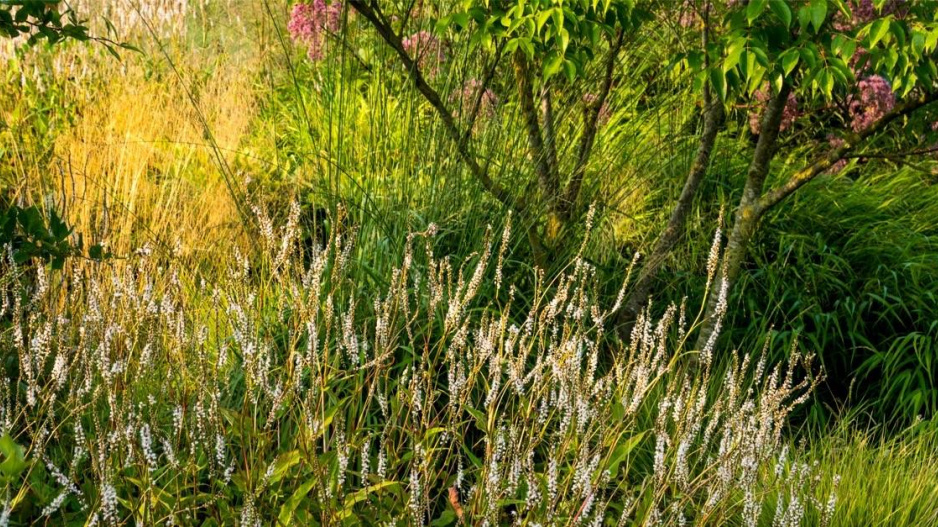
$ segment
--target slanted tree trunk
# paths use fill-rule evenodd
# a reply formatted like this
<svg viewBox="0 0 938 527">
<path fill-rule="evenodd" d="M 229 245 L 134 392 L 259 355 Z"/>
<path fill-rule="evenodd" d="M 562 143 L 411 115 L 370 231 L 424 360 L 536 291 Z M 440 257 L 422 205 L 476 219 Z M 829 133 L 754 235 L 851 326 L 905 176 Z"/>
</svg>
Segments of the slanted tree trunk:
<svg viewBox="0 0 938 527">
<path fill-rule="evenodd" d="M 618 318 L 622 326 L 621 334 L 630 334 L 631 326 L 648 297 L 655 278 L 680 237 L 695 196 L 706 174 L 714 145 L 724 117 L 724 106 L 722 101 L 714 97 L 710 86 L 705 84 L 703 92 L 703 104 L 701 111 L 703 126 L 695 156 L 678 200 L 675 204 L 665 228 L 659 236 L 651 252 L 645 260 L 635 284 Z M 709 8 L 703 13 L 704 29 L 701 35 L 702 47 L 706 50 L 709 40 Z M 705 58 L 705 63 L 709 66 L 709 60 Z"/>
<path fill-rule="evenodd" d="M 704 91 L 703 120 L 703 128 L 695 156 L 681 193 L 672 211 L 666 226 L 659 236 L 651 252 L 647 257 L 620 316 L 620 321 L 630 323 L 637 315 L 646 301 L 656 276 L 673 248 L 679 240 L 688 214 L 691 209 L 694 197 L 706 174 L 712 152 L 724 115 L 723 102 L 712 97 L 709 89 Z"/>
<path fill-rule="evenodd" d="M 791 90 L 790 84 L 784 83 L 779 91 L 771 98 L 764 111 L 761 120 L 761 131 L 748 170 L 742 196 L 734 218 L 734 223 L 728 239 L 721 266 L 707 300 L 707 306 L 697 342 L 697 350 L 703 350 L 715 335 L 718 321 L 722 316 L 720 301 L 725 300 L 720 293 L 721 289 L 728 291 L 732 288 L 748 250 L 750 243 L 763 212 L 760 202 L 771 161 L 775 154 L 784 108 Z M 721 280 L 726 280 L 725 285 L 721 285 Z"/>
</svg>

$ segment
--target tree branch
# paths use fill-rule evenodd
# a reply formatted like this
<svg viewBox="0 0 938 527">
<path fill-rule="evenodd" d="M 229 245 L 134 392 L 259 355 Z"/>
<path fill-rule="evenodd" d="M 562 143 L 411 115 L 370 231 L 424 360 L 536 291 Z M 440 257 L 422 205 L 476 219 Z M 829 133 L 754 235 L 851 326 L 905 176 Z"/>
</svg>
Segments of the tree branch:
<svg viewBox="0 0 938 527">
<path fill-rule="evenodd" d="M 707 172 L 711 156 L 723 119 L 724 114 L 722 101 L 713 98 L 708 85 L 704 91 L 704 102 L 701 112 L 703 116 L 703 128 L 693 162 L 680 195 L 672 211 L 665 229 L 660 234 L 637 279 L 624 309 L 620 312 L 622 317 L 635 317 L 645 302 L 650 292 L 654 278 L 679 239 L 687 216 L 691 209 L 694 197 Z"/>
<path fill-rule="evenodd" d="M 832 149 L 820 159 L 794 174 L 790 179 L 780 186 L 769 191 L 759 200 L 758 207 L 760 214 L 776 205 L 804 185 L 811 181 L 839 161 L 847 157 L 860 142 L 881 131 L 892 122 L 938 100 L 938 91 L 923 94 L 896 107 L 873 124 L 857 133 L 847 137 L 842 145 Z"/>
<path fill-rule="evenodd" d="M 588 109 L 584 118 L 584 130 L 581 136 L 577 159 L 569 181 L 565 190 L 563 203 L 565 214 L 569 215 L 578 199 L 585 173 L 585 169 L 590 157 L 599 125 L 599 119 L 602 107 L 608 98 L 611 88 L 616 61 L 624 41 L 624 31 L 620 28 L 615 39 L 610 48 L 605 64 L 605 73 L 600 92 L 593 104 Z"/>
<path fill-rule="evenodd" d="M 349 5 L 370 22 L 383 40 L 394 50 L 409 73 L 416 88 L 429 103 L 433 106 L 443 123 L 444 128 L 457 147 L 457 152 L 472 174 L 489 193 L 502 203 L 520 213 L 526 210 L 526 202 L 523 197 L 514 197 L 503 187 L 491 178 L 487 172 L 477 161 L 467 140 L 464 140 L 452 114 L 439 95 L 426 81 L 417 63 L 405 50 L 400 36 L 395 33 L 375 2 L 368 4 L 361 0 L 349 0 Z"/>
<path fill-rule="evenodd" d="M 477 93 L 475 94 L 473 104 L 463 137 L 463 141 L 469 141 L 476 120 L 481 109 L 483 99 L 486 91 L 490 85 L 495 74 L 502 55 L 502 50 L 504 45 L 504 41 L 499 41 L 496 45 L 495 53 L 492 63 L 480 85 Z"/>
</svg>

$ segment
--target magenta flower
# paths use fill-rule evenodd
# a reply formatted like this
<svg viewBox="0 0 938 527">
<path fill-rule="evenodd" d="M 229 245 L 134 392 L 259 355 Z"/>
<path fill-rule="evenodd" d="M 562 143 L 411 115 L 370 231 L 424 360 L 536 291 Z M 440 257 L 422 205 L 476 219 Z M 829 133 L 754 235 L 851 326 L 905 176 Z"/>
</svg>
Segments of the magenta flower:
<svg viewBox="0 0 938 527">
<path fill-rule="evenodd" d="M 889 83 L 884 77 L 873 75 L 860 81 L 857 86 L 857 94 L 850 97 L 848 101 L 848 106 L 851 119 L 851 128 L 855 131 L 863 130 L 881 118 L 894 108 L 896 101 L 895 96 Z"/>
<path fill-rule="evenodd" d="M 750 112 L 749 117 L 749 125 L 752 133 L 758 135 L 761 131 L 761 122 L 762 112 L 770 97 L 769 92 L 764 88 L 759 90 L 755 93 L 756 105 Z M 783 110 L 780 127 L 780 131 L 784 131 L 789 128 L 800 115 L 797 99 L 794 93 L 790 93 Z"/>
<path fill-rule="evenodd" d="M 432 75 L 438 72 L 441 64 L 445 62 L 447 59 L 443 45 L 438 38 L 426 30 L 422 30 L 403 39 L 402 44 L 404 49 L 417 63 L 419 68 L 423 71 Z"/>
<path fill-rule="evenodd" d="M 334 1 L 330 4 L 326 4 L 324 0 L 314 0 L 309 3 L 301 2 L 293 6 L 287 28 L 294 42 L 306 46 L 308 57 L 312 60 L 320 60 L 323 56 L 323 48 L 325 37 L 324 32 L 337 32 L 341 25 L 341 15 L 343 7 L 340 1 Z"/>
</svg>

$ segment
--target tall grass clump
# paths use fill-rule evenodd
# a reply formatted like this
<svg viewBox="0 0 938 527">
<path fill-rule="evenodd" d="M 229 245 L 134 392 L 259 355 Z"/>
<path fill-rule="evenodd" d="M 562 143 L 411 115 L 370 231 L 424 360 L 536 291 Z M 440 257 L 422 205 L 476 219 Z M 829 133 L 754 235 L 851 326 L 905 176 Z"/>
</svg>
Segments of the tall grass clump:
<svg viewBox="0 0 938 527">
<path fill-rule="evenodd" d="M 98 524 L 425 524 L 602 524 L 799 525 L 803 520 L 826 524 L 832 519 L 834 475 L 817 472 L 784 445 L 785 418 L 816 386 L 809 357 L 793 356 L 787 364 L 769 365 L 761 354 L 738 356 L 720 374 L 705 356 L 696 370 L 683 367 L 689 325 L 685 306 L 669 306 L 660 320 L 641 317 L 626 348 L 604 339 L 604 325 L 621 303 L 603 307 L 596 300 L 594 267 L 579 256 L 550 284 L 538 272 L 531 301 L 522 301 L 501 274 L 510 232 L 487 232 L 483 246 L 465 260 L 434 254 L 435 227 L 407 236 L 404 256 L 378 289 L 360 287 L 357 276 L 368 263 L 368 251 L 356 249 L 356 232 L 336 221 L 331 234 L 307 247 L 299 244 L 299 208 L 294 206 L 282 227 L 256 207 L 259 241 L 252 250 L 236 250 L 215 275 L 190 273 L 177 259 L 145 248 L 124 260 L 70 261 L 61 274 L 3 259 L 3 347 L 7 350 L 2 387 L 3 519 L 12 523 L 89 521 Z"/>
</svg>

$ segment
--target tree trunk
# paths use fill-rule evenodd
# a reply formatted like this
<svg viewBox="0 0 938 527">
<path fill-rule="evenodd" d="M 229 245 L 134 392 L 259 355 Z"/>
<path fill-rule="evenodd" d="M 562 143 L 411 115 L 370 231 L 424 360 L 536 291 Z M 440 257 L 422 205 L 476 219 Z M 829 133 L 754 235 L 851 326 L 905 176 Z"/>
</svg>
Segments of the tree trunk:
<svg viewBox="0 0 938 527">
<path fill-rule="evenodd" d="M 748 252 L 749 245 L 764 210 L 760 205 L 764 185 L 776 148 L 783 112 L 791 87 L 788 83 L 784 83 L 779 91 L 769 102 L 764 110 L 761 122 L 761 132 L 748 170 L 742 197 L 734 218 L 734 224 L 729 236 L 721 265 L 708 296 L 706 310 L 696 345 L 697 350 L 711 351 L 724 313 L 726 298 L 721 293 L 721 288 L 728 295 L 734 284 L 742 264 Z M 726 280 L 725 285 L 721 285 L 721 280 Z"/>
<path fill-rule="evenodd" d="M 704 93 L 703 122 L 703 129 L 696 154 L 684 186 L 665 228 L 661 233 L 653 249 L 647 258 L 624 308 L 620 313 L 620 321 L 630 325 L 644 304 L 650 292 L 655 277 L 673 248 L 680 238 L 685 221 L 693 203 L 693 199 L 706 173 L 717 135 L 721 125 L 724 113 L 722 102 L 711 97 L 709 90 Z M 631 328 L 627 328 L 625 332 L 629 332 Z"/>
</svg>

